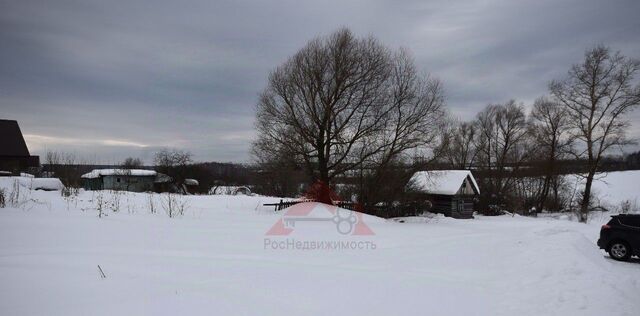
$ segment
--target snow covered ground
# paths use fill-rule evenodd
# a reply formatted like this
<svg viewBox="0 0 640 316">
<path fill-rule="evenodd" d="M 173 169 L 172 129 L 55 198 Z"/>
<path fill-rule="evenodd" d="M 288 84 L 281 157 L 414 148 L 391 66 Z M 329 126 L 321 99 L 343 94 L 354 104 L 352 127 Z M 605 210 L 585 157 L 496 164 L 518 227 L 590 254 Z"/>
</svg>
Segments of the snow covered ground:
<svg viewBox="0 0 640 316">
<path fill-rule="evenodd" d="M 23 191 L 17 204 L 0 210 L 0 315 L 172 315 L 176 314 L 193 315 L 280 315 L 285 313 L 309 315 L 388 315 L 392 314 L 465 315 L 637 315 L 640 308 L 640 260 L 626 263 L 613 261 L 595 245 L 601 223 L 608 221 L 607 215 L 597 215 L 587 225 L 561 219 L 501 216 L 459 220 L 439 216 L 407 218 L 404 223 L 367 216 L 361 218 L 374 235 L 340 235 L 331 222 L 300 222 L 289 236 L 265 235 L 282 217 L 261 204 L 276 202 L 277 198 L 238 196 L 200 196 L 178 197 L 178 202 L 186 204 L 184 215 L 169 219 L 163 208 L 168 200 L 166 195 L 129 193 L 81 192 L 77 198 L 62 198 L 59 192 Z M 367 248 L 315 249 L 295 249 L 264 246 L 287 241 L 365 243 Z M 98 200 L 107 216 L 98 219 Z M 151 197 L 156 213 L 150 213 Z M 312 216 L 321 217 L 321 212 L 314 211 Z M 100 276 L 99 264 L 106 277 Z"/>
</svg>

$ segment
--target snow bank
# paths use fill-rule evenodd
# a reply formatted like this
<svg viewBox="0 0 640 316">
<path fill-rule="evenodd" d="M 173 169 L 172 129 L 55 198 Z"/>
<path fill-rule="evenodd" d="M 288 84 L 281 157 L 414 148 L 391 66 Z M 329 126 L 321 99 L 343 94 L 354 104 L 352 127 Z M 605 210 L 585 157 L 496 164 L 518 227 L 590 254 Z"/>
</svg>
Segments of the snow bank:
<svg viewBox="0 0 640 316">
<path fill-rule="evenodd" d="M 64 186 L 62 182 L 57 178 L 33 178 L 31 179 L 30 188 L 36 190 L 59 191 L 64 189 Z"/>
<path fill-rule="evenodd" d="M 74 199 L 64 198 L 57 192 L 33 191 L 29 197 L 29 211 L 19 208 L 0 209 L 0 282 L 3 286 L 0 298 L 0 312 L 13 315 L 165 315 L 169 314 L 200 315 L 220 314 L 249 315 L 405 315 L 414 314 L 449 315 L 636 315 L 639 307 L 637 296 L 640 291 L 640 260 L 626 263 L 612 260 L 595 245 L 604 217 L 582 224 L 565 220 L 516 216 L 477 217 L 473 220 L 458 220 L 435 215 L 407 218 L 404 223 L 367 217 L 362 218 L 375 234 L 366 236 L 340 236 L 332 223 L 321 220 L 327 213 L 319 209 L 307 222 L 300 222 L 291 236 L 269 237 L 281 243 L 289 239 L 307 241 L 373 242 L 377 248 L 364 250 L 274 250 L 265 247 L 266 232 L 283 217 L 261 204 L 278 202 L 279 198 L 255 196 L 173 196 L 188 206 L 184 216 L 169 219 L 162 206 L 172 195 L 105 191 L 81 191 Z M 97 205 L 102 202 L 106 216 L 97 218 Z M 106 278 L 101 277 L 98 266 L 104 271 Z"/>
<path fill-rule="evenodd" d="M 0 188 L 2 188 L 8 192 L 13 189 L 14 183 L 16 183 L 24 188 L 34 190 L 57 191 L 64 189 L 64 186 L 61 181 L 57 178 L 44 178 L 22 177 L 0 177 Z"/>
</svg>

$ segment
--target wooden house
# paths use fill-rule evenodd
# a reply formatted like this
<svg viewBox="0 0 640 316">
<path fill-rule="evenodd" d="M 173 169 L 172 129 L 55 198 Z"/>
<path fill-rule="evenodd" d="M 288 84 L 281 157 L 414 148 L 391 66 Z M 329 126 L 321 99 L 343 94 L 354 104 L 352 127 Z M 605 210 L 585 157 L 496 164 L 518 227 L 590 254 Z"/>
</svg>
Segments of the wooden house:
<svg viewBox="0 0 640 316">
<path fill-rule="evenodd" d="M 0 170 L 2 175 L 18 175 L 22 172 L 36 171 L 39 167 L 39 157 L 30 155 L 28 148 L 24 139 L 17 121 L 0 119 Z"/>
<path fill-rule="evenodd" d="M 96 169 L 81 176 L 83 180 L 83 187 L 87 190 L 116 190 L 138 192 L 154 191 L 159 192 L 170 191 L 172 182 L 172 178 L 152 170 L 134 169 Z"/>
<path fill-rule="evenodd" d="M 434 171 L 420 171 L 415 173 L 407 185 L 407 190 L 413 194 L 415 199 L 423 201 L 427 211 L 435 213 L 441 213 L 447 216 L 457 218 L 473 218 L 474 206 L 474 201 L 480 193 L 479 188 L 471 172 L 467 170 L 438 170 Z"/>
</svg>

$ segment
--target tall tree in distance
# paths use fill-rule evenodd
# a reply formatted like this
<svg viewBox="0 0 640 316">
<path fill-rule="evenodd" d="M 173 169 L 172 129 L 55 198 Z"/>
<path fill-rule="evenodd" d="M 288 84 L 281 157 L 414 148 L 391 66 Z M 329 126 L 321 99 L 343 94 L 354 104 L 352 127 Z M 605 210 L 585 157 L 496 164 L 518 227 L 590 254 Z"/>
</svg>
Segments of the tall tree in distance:
<svg viewBox="0 0 640 316">
<path fill-rule="evenodd" d="M 143 163 L 141 159 L 139 158 L 127 157 L 120 165 L 122 169 L 134 169 L 143 167 Z"/>
<path fill-rule="evenodd" d="M 260 162 L 273 155 L 273 151 L 285 153 L 305 170 L 311 179 L 329 183 L 335 178 L 365 166 L 374 169 L 387 166 L 407 151 L 429 142 L 437 129 L 434 124 L 441 116 L 444 102 L 442 86 L 438 80 L 419 75 L 413 61 L 405 51 L 393 52 L 371 37 L 357 38 L 348 29 L 342 29 L 327 37 L 315 38 L 270 74 L 267 87 L 261 95 L 257 106 L 256 123 L 258 137 L 253 146 L 253 153 Z"/>
<path fill-rule="evenodd" d="M 477 153 L 475 145 L 477 141 L 478 134 L 477 130 L 478 126 L 472 122 L 452 122 L 451 126 L 443 131 L 441 154 L 440 153 L 441 158 L 450 168 L 457 169 L 470 169 L 473 165 L 476 159 Z"/>
<path fill-rule="evenodd" d="M 177 183 L 182 183 L 185 178 L 186 169 L 188 164 L 192 163 L 192 156 L 191 152 L 177 149 L 172 149 L 164 148 L 154 154 L 154 162 L 156 171 L 167 174 L 175 179 Z"/>
<path fill-rule="evenodd" d="M 566 108 L 560 104 L 544 97 L 535 100 L 531 114 L 531 133 L 534 140 L 537 156 L 535 158 L 540 160 L 543 173 L 543 182 L 536 205 L 536 209 L 538 212 L 543 210 L 547 203 L 550 189 L 553 181 L 558 177 L 557 163 L 569 153 L 574 139 L 568 136 L 570 129 L 570 122 L 566 112 Z"/>
<path fill-rule="evenodd" d="M 551 81 L 550 90 L 553 97 L 565 107 L 572 129 L 572 136 L 581 143 L 579 149 L 575 154 L 577 158 L 585 159 L 588 165 L 583 195 L 580 207 L 580 221 L 586 222 L 591 200 L 591 188 L 596 173 L 599 169 L 605 153 L 614 146 L 620 146 L 630 143 L 625 134 L 630 122 L 624 116 L 640 104 L 640 85 L 633 79 L 640 68 L 640 61 L 623 56 L 620 52 L 611 52 L 608 47 L 597 46 L 585 52 L 585 57 L 582 63 L 574 65 L 563 80 Z"/>
<path fill-rule="evenodd" d="M 516 179 L 515 174 L 529 156 L 530 152 L 528 141 L 529 141 L 526 117 L 523 105 L 519 104 L 513 99 L 503 104 L 488 105 L 483 111 L 479 113 L 476 120 L 478 135 L 476 141 L 478 170 L 485 175 L 480 181 L 484 192 L 481 197 L 481 206 L 488 211 L 494 206 L 503 207 L 512 207 L 517 202 L 509 198 L 508 194 Z"/>
</svg>

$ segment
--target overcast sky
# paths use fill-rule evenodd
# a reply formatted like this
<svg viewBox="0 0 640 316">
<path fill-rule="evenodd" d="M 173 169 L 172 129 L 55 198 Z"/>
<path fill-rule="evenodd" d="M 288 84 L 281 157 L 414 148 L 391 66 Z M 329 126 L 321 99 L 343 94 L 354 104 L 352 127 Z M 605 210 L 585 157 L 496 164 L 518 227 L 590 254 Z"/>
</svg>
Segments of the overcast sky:
<svg viewBox="0 0 640 316">
<path fill-rule="evenodd" d="M 254 111 L 258 93 L 264 88 L 268 73 L 313 37 L 330 33 L 343 26 L 349 27 L 358 35 L 374 35 L 391 48 L 405 47 L 411 51 L 421 69 L 443 80 L 451 113 L 463 119 L 470 119 L 487 104 L 503 102 L 513 98 L 528 105 L 537 97 L 546 93 L 548 80 L 564 77 L 571 64 L 581 61 L 586 48 L 602 43 L 629 56 L 640 57 L 640 0 L 434 1 L 300 1 L 222 1 L 216 0 L 198 1 L 134 0 L 62 1 L 0 0 L 0 118 L 18 119 L 32 153 L 41 155 L 48 149 L 75 153 L 89 162 L 112 163 L 129 156 L 140 157 L 150 162 L 154 151 L 165 146 L 190 150 L 198 161 L 249 161 L 248 149 L 253 135 Z M 640 110 L 630 116 L 633 123 L 631 136 L 640 137 Z"/>
</svg>

